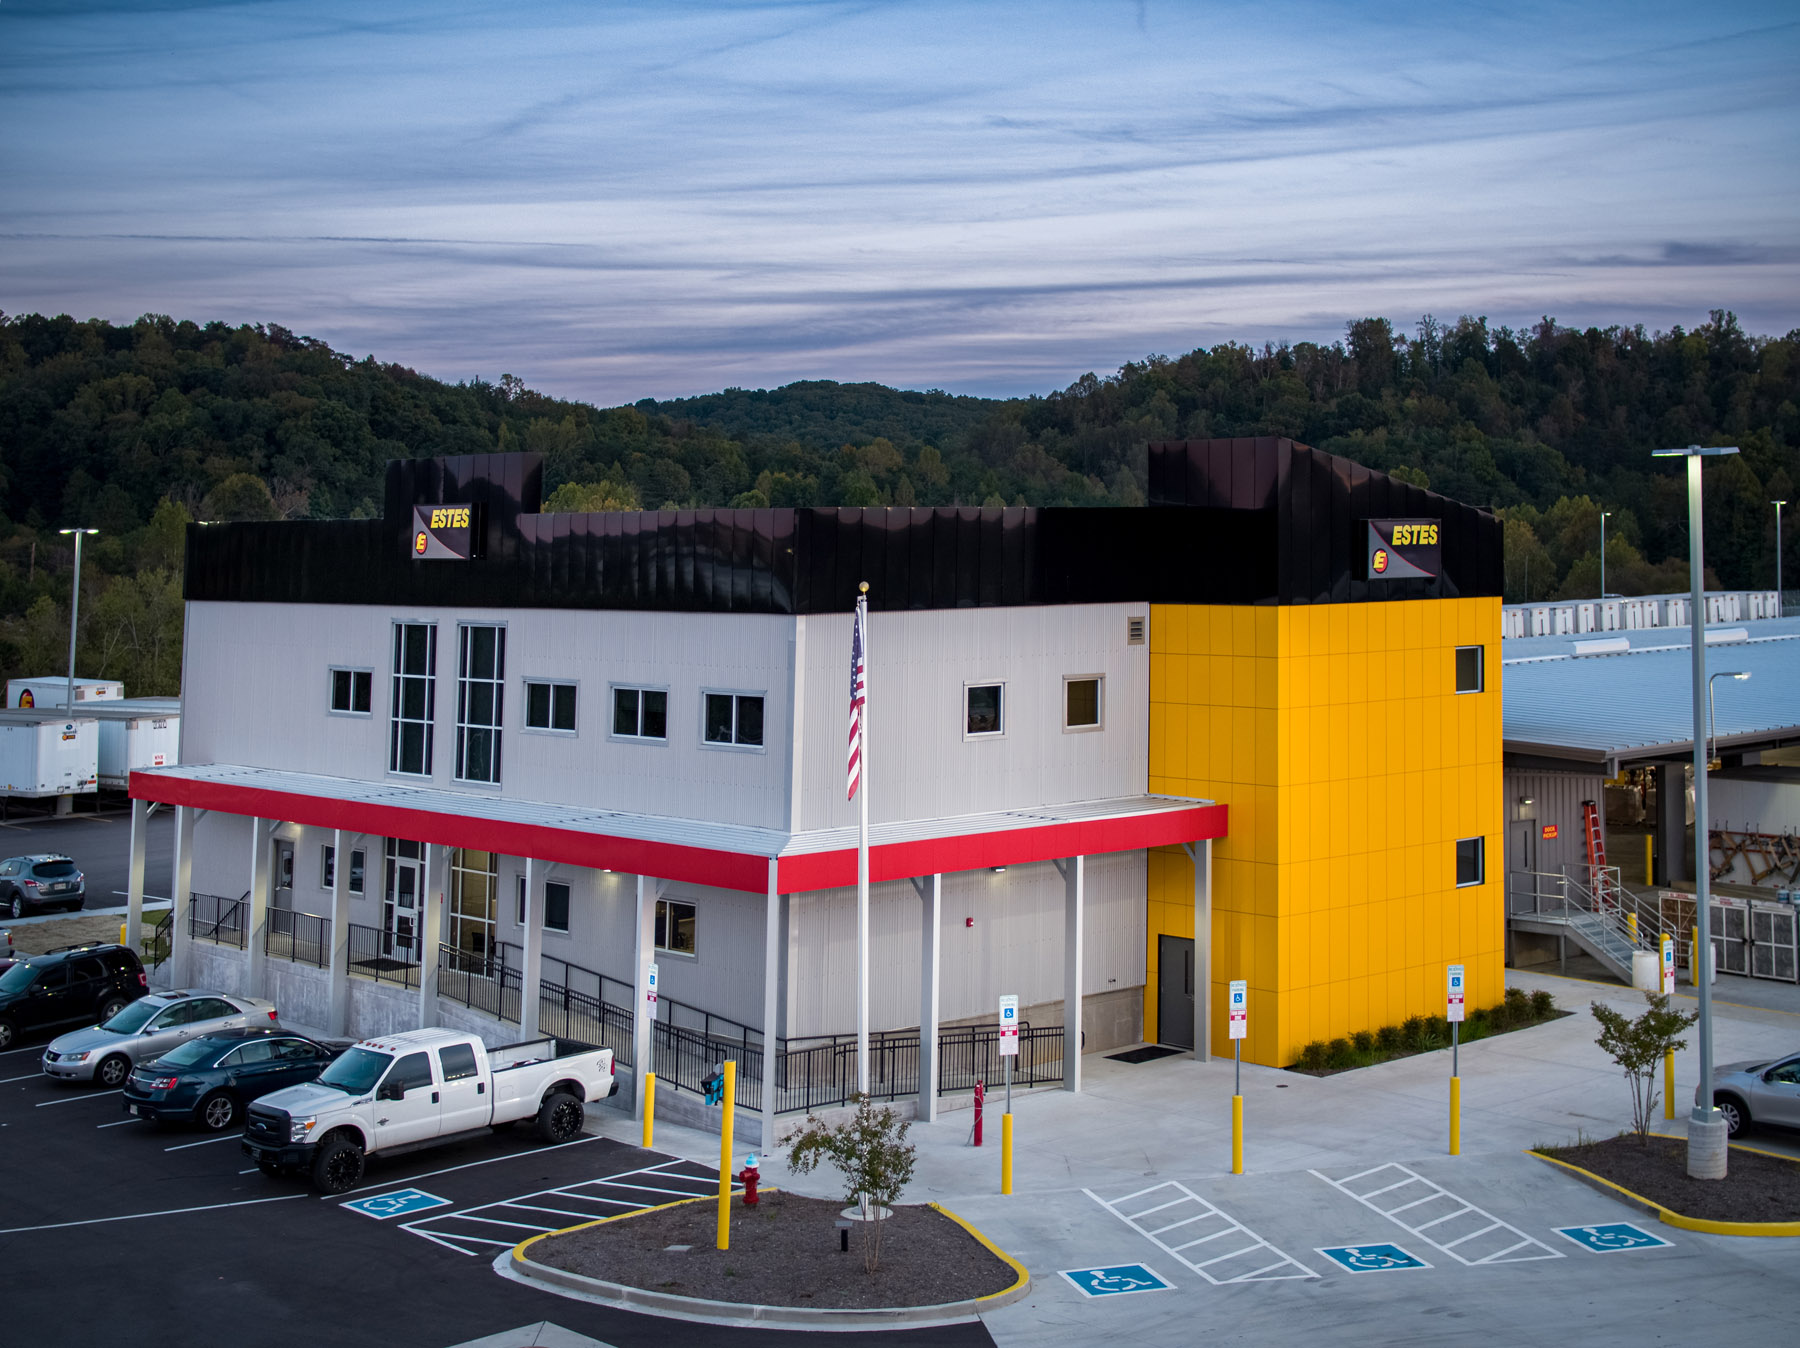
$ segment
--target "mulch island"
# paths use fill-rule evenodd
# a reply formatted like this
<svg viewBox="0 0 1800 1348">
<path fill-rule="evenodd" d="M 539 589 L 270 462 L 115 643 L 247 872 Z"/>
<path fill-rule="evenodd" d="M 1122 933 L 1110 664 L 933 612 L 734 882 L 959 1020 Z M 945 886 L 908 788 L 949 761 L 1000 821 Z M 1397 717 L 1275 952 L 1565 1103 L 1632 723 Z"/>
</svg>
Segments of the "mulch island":
<svg viewBox="0 0 1800 1348">
<path fill-rule="evenodd" d="M 674 1295 L 748 1304 L 837 1309 L 927 1306 L 971 1299 L 1001 1292 L 1013 1284 L 1018 1274 L 952 1219 L 928 1207 L 898 1206 L 883 1224 L 878 1268 L 867 1274 L 857 1232 L 851 1232 L 849 1251 L 841 1251 L 837 1225 L 844 1203 L 766 1190 L 755 1208 L 734 1197 L 731 1207 L 729 1251 L 716 1250 L 717 1200 L 707 1199 L 648 1211 L 536 1241 L 528 1253 L 533 1262 L 622 1285 Z"/>
<path fill-rule="evenodd" d="M 1691 1179 L 1686 1173 L 1687 1141 L 1653 1135 L 1641 1142 L 1635 1134 L 1627 1133 L 1614 1138 L 1558 1148 L 1538 1147 L 1538 1153 L 1577 1166 L 1681 1215 L 1715 1221 L 1780 1222 L 1800 1220 L 1800 1163 L 1769 1155 L 1731 1148 L 1726 1179 L 1717 1181 Z"/>
</svg>

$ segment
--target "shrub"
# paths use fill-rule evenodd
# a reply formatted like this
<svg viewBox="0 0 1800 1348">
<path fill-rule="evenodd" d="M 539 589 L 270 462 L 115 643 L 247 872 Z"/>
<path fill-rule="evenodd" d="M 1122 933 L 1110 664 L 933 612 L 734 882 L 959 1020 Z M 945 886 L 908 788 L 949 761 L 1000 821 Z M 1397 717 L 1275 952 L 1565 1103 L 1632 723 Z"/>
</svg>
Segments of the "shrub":
<svg viewBox="0 0 1800 1348">
<path fill-rule="evenodd" d="M 1679 1036 L 1698 1019 L 1698 1011 L 1673 1008 L 1667 995 L 1645 993 L 1648 1010 L 1634 1020 L 1598 1002 L 1591 1003 L 1592 1012 L 1602 1029 L 1595 1043 L 1612 1057 L 1628 1079 L 1632 1095 L 1633 1127 L 1641 1144 L 1647 1145 L 1649 1122 L 1658 1098 L 1655 1086 L 1656 1073 L 1667 1052 L 1686 1048 L 1686 1041 Z"/>
<path fill-rule="evenodd" d="M 1465 1041 L 1483 1037 L 1505 1027 L 1499 1022 L 1503 1013 L 1502 1008 L 1494 1008 L 1492 1012 L 1483 1008 L 1476 1008 L 1468 1015 L 1467 1020 L 1462 1026 L 1460 1036 Z"/>
<path fill-rule="evenodd" d="M 1540 1020 L 1550 1017 L 1556 1011 L 1553 994 L 1546 990 L 1537 990 L 1530 995 L 1530 1007 L 1533 1017 Z"/>
<path fill-rule="evenodd" d="M 1368 1055 L 1374 1053 L 1376 1041 L 1374 1034 L 1366 1030 L 1360 1030 L 1352 1033 L 1351 1040 L 1356 1052 L 1363 1055 Z"/>
<path fill-rule="evenodd" d="M 1449 1037 L 1448 1022 L 1444 1016 L 1434 1015 L 1426 1018 L 1424 1032 L 1425 1048 L 1435 1049 L 1447 1045 Z"/>
<path fill-rule="evenodd" d="M 804 1128 L 789 1139 L 788 1166 L 796 1173 L 809 1173 L 822 1161 L 828 1161 L 839 1171 L 847 1186 L 847 1202 L 853 1206 L 865 1198 L 872 1208 L 895 1205 L 913 1174 L 915 1146 L 905 1141 L 910 1124 L 888 1107 L 877 1108 L 868 1096 L 855 1095 L 856 1113 L 834 1127 L 809 1116 Z M 861 1223 L 865 1272 L 872 1274 L 877 1270 L 883 1221 L 869 1220 Z"/>
<path fill-rule="evenodd" d="M 1351 1067 L 1356 1065 L 1353 1054 L 1353 1050 L 1349 1040 L 1340 1037 L 1332 1039 L 1327 1048 L 1328 1066 L 1335 1069 Z"/>
<path fill-rule="evenodd" d="M 1401 1030 L 1396 1026 L 1388 1025 L 1381 1028 L 1376 1032 L 1375 1039 L 1377 1048 L 1384 1053 L 1392 1054 L 1400 1052 L 1404 1048 Z"/>
<path fill-rule="evenodd" d="M 1327 1045 L 1322 1041 L 1313 1041 L 1303 1046 L 1296 1064 L 1299 1069 L 1307 1071 L 1324 1071 L 1327 1066 L 1328 1052 Z"/>
<path fill-rule="evenodd" d="M 1426 1042 L 1426 1022 L 1424 1017 L 1414 1015 L 1406 1018 L 1400 1028 L 1400 1034 L 1405 1048 L 1412 1051 L 1421 1051 L 1429 1046 Z"/>
</svg>

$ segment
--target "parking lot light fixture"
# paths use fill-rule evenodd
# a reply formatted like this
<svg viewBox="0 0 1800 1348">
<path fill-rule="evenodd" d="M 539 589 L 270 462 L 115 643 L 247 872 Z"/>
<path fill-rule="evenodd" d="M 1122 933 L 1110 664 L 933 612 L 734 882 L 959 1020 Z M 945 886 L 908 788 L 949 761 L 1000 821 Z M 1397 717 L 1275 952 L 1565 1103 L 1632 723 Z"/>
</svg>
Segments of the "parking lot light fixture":
<svg viewBox="0 0 1800 1348">
<path fill-rule="evenodd" d="M 1696 900 L 1697 934 L 1693 955 L 1699 991 L 1699 1016 L 1696 1027 L 1699 1052 L 1699 1087 L 1688 1127 L 1687 1172 L 1693 1178 L 1724 1179 L 1728 1155 L 1724 1126 L 1710 1098 L 1713 1067 L 1710 937 L 1710 856 L 1701 841 L 1707 837 L 1707 724 L 1702 467 L 1703 458 L 1736 454 L 1738 448 L 1690 446 L 1653 451 L 1652 457 L 1681 457 L 1686 459 L 1690 561 L 1690 635 L 1692 670 L 1692 731 L 1696 834 Z"/>
<path fill-rule="evenodd" d="M 68 528 L 57 531 L 62 535 L 74 535 L 74 565 L 71 607 L 66 704 L 68 713 L 72 717 L 75 711 L 74 698 L 77 621 L 81 570 L 82 544 L 84 536 L 97 534 L 100 530 L 93 528 Z"/>
<path fill-rule="evenodd" d="M 1785 607 L 1782 588 L 1782 509 L 1788 502 L 1784 499 L 1775 499 L 1770 502 L 1775 508 L 1775 570 L 1777 605 L 1776 617 L 1785 617 Z"/>
<path fill-rule="evenodd" d="M 1602 511 L 1599 518 L 1600 539 L 1599 558 L 1599 596 L 1603 601 L 1607 596 L 1605 577 L 1605 538 L 1606 528 L 1605 521 L 1612 512 Z"/>
</svg>

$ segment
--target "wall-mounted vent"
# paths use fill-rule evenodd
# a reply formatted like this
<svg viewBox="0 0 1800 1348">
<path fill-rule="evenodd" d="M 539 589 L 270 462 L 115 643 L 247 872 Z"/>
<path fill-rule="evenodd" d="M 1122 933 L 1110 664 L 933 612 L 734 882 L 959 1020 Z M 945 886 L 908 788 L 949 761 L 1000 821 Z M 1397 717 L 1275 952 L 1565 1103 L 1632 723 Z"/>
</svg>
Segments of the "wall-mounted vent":
<svg viewBox="0 0 1800 1348">
<path fill-rule="evenodd" d="M 1127 620 L 1127 645 L 1144 645 L 1146 640 L 1146 629 L 1147 619 L 1142 616 L 1130 616 Z"/>
</svg>

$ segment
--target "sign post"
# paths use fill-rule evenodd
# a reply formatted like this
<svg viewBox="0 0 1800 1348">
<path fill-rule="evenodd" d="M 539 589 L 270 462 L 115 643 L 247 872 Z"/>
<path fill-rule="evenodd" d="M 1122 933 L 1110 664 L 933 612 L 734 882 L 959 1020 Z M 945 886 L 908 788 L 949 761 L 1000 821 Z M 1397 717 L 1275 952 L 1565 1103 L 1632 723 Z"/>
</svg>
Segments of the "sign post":
<svg viewBox="0 0 1800 1348">
<path fill-rule="evenodd" d="M 1243 1116 L 1241 1090 L 1241 1045 L 1247 1034 L 1247 980 L 1231 980 L 1228 986 L 1228 1034 L 1233 1046 L 1234 1060 L 1234 1093 L 1232 1099 L 1232 1174 L 1243 1174 Z"/>
<path fill-rule="evenodd" d="M 1660 940 L 1661 992 L 1666 997 L 1673 994 L 1675 987 L 1675 957 L 1673 936 L 1664 933 Z M 1675 1119 L 1674 1084 L 1674 1052 L 1672 1048 L 1665 1051 L 1664 1076 L 1664 1119 L 1671 1120 Z"/>
<path fill-rule="evenodd" d="M 1011 1089 L 1012 1063 L 1018 1053 L 1019 1037 L 1019 998 L 1015 995 L 1004 995 L 999 998 L 999 1036 L 998 1051 L 1003 1061 L 1005 1089 L 1005 1110 L 1002 1120 L 1002 1195 L 1010 1195 L 1012 1191 L 1012 1132 Z"/>
<path fill-rule="evenodd" d="M 1450 1083 L 1449 1154 L 1460 1155 L 1460 1087 L 1459 1064 L 1459 1029 L 1465 1013 L 1464 965 L 1454 964 L 1447 967 L 1447 1008 L 1446 1017 L 1452 1030 L 1452 1074 Z"/>
</svg>

